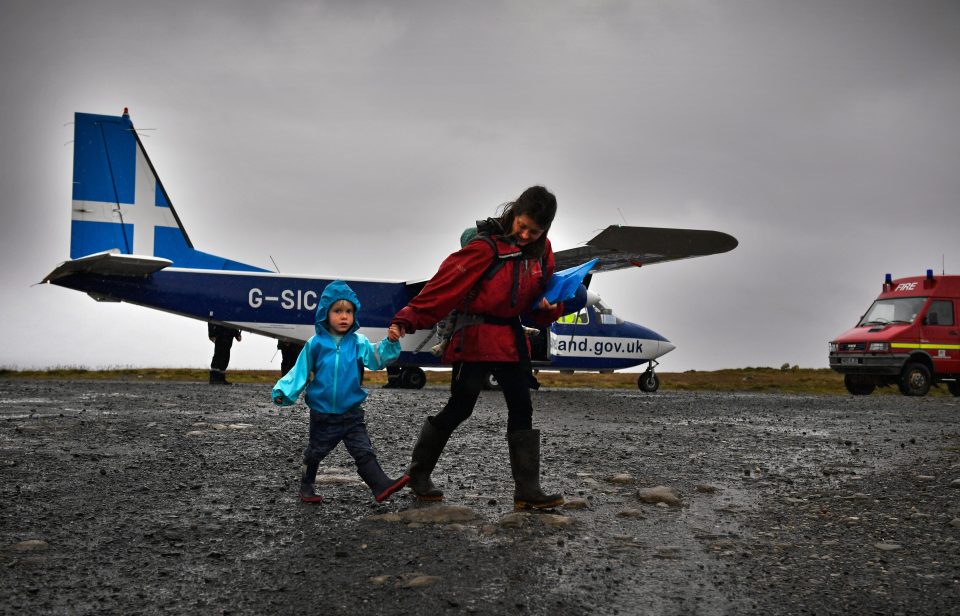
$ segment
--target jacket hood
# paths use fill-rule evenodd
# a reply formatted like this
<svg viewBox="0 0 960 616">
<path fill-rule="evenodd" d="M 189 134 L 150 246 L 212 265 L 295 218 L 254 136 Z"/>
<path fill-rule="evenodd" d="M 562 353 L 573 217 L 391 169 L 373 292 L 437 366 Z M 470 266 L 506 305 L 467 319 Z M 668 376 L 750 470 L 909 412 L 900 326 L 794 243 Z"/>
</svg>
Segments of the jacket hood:
<svg viewBox="0 0 960 616">
<path fill-rule="evenodd" d="M 327 285 L 322 293 L 317 309 L 315 317 L 315 331 L 318 335 L 327 331 L 327 315 L 331 306 L 336 302 L 340 300 L 346 300 L 352 303 L 355 309 L 354 322 L 348 333 L 351 333 L 359 329 L 359 321 L 358 316 L 361 306 L 359 299 L 354 291 L 343 280 L 334 280 Z"/>
</svg>

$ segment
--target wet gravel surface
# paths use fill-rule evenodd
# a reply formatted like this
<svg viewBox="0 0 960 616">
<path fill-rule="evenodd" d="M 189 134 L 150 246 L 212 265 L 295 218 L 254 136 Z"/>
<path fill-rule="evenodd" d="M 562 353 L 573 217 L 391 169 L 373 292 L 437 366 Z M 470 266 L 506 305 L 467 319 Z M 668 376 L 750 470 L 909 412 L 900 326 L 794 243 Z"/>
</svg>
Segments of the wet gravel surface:
<svg viewBox="0 0 960 616">
<path fill-rule="evenodd" d="M 949 398 L 859 397 L 570 390 L 548 390 L 535 393 L 536 425 L 544 431 L 542 472 L 546 489 L 562 491 L 572 506 L 547 514 L 514 515 L 501 396 L 485 391 L 473 417 L 453 437 L 434 476 L 448 496 L 443 506 L 417 507 L 407 491 L 378 506 L 358 479 L 342 446 L 323 463 L 318 488 L 327 500 L 319 506 L 301 505 L 294 495 L 306 427 L 306 408 L 278 411 L 269 403 L 267 386 L 213 387 L 195 384 L 4 381 L 0 381 L 0 609 L 3 614 L 414 614 L 949 614 L 960 610 L 960 400 Z M 388 474 L 404 469 L 421 422 L 446 401 L 443 388 L 416 391 L 374 390 L 367 404 L 370 433 Z M 681 499 L 678 506 L 642 502 L 640 492 L 658 486 L 667 487 Z"/>
</svg>

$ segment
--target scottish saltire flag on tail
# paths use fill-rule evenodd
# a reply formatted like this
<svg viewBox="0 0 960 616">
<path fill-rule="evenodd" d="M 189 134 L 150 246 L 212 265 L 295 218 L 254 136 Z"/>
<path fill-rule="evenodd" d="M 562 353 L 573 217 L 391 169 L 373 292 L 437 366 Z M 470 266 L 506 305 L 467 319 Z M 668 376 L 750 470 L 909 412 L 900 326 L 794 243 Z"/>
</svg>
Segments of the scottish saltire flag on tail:
<svg viewBox="0 0 960 616">
<path fill-rule="evenodd" d="M 263 269 L 202 252 L 194 249 L 142 145 L 126 110 L 121 117 L 79 113 L 75 114 L 74 171 L 70 257 L 75 259 L 107 251 L 117 251 L 122 254 L 158 257 L 171 260 L 173 267 L 196 269 L 248 271 L 268 271 Z"/>
</svg>

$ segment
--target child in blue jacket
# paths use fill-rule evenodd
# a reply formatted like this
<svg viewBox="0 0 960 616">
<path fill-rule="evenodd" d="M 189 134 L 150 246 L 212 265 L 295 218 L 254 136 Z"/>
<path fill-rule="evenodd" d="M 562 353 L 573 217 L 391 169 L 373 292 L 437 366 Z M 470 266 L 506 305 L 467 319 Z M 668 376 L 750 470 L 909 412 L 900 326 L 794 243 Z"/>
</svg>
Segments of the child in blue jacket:
<svg viewBox="0 0 960 616">
<path fill-rule="evenodd" d="M 317 503 L 323 501 L 314 488 L 319 463 L 342 441 L 355 460 L 359 475 L 370 488 L 377 502 L 381 502 L 410 481 L 407 474 L 396 480 L 388 478 L 380 466 L 367 432 L 362 404 L 368 393 L 360 384 L 362 367 L 377 371 L 396 359 L 400 354 L 399 332 L 395 327 L 388 330 L 387 337 L 375 346 L 360 332 L 356 317 L 361 304 L 353 290 L 344 281 L 334 280 L 323 290 L 315 317 L 315 335 L 308 340 L 292 369 L 276 383 L 272 393 L 274 403 L 281 406 L 293 405 L 305 390 L 305 401 L 310 409 L 309 443 L 305 449 L 299 493 L 302 502 Z"/>
</svg>

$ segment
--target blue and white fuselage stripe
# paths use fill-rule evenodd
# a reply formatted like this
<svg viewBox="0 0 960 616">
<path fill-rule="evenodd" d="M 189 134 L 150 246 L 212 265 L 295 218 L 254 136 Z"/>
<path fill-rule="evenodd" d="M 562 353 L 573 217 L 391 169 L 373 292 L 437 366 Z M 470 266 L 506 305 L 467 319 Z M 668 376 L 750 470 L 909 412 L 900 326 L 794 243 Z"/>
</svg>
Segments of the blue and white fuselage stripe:
<svg viewBox="0 0 960 616">
<path fill-rule="evenodd" d="M 314 323 L 318 297 L 333 278 L 317 278 L 267 273 L 199 270 L 168 268 L 143 277 L 113 276 L 89 273 L 79 273 L 57 280 L 57 284 L 107 298 L 149 307 L 184 316 L 227 324 L 248 331 L 274 337 L 305 341 L 314 334 Z M 348 280 L 364 307 L 359 330 L 375 342 L 385 337 L 391 318 L 410 300 L 404 281 Z M 404 337 L 402 344 L 404 351 L 421 349 L 418 359 L 419 363 L 437 364 L 437 360 L 421 342 L 434 335 L 430 329 Z"/>
</svg>

